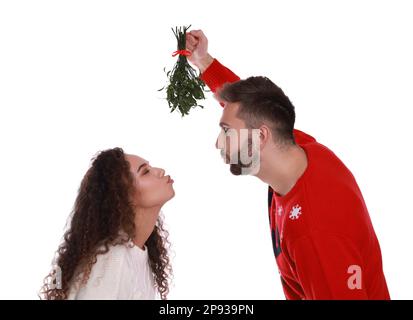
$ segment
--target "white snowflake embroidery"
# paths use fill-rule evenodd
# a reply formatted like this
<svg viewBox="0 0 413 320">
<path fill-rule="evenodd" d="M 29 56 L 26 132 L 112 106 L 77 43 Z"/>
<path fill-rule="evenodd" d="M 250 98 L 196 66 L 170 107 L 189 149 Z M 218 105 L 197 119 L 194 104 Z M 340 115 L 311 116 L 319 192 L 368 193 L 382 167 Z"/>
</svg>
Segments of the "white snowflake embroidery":
<svg viewBox="0 0 413 320">
<path fill-rule="evenodd" d="M 290 214 L 289 218 L 293 220 L 295 220 L 299 218 L 299 217 L 302 213 L 302 209 L 299 205 L 295 205 L 292 209 L 290 213 Z"/>
</svg>

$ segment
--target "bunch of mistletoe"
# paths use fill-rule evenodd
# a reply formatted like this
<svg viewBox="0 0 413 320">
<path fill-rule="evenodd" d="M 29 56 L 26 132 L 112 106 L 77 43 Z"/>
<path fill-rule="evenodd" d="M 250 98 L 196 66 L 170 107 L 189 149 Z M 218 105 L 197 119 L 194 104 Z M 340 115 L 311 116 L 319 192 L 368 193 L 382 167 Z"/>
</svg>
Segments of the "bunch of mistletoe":
<svg viewBox="0 0 413 320">
<path fill-rule="evenodd" d="M 198 100 L 205 99 L 204 90 L 205 85 L 196 71 L 188 62 L 187 57 L 192 53 L 186 49 L 186 33 L 190 26 L 187 27 L 183 26 L 172 30 L 177 40 L 177 50 L 172 55 L 173 57 L 178 56 L 178 59 L 172 70 L 171 70 L 166 73 L 169 83 L 167 86 L 159 90 L 160 92 L 166 88 L 166 98 L 171 112 L 178 110 L 182 115 L 182 117 L 189 114 L 189 112 L 192 108 L 199 107 L 203 108 L 203 106 L 198 104 Z"/>
</svg>

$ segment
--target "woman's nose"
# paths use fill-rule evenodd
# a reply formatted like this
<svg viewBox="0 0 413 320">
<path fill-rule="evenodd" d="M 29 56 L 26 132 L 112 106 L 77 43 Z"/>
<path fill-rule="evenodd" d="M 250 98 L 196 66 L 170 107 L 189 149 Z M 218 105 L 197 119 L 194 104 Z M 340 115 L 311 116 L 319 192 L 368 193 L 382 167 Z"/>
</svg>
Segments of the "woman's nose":
<svg viewBox="0 0 413 320">
<path fill-rule="evenodd" d="M 163 169 L 157 168 L 157 169 L 159 176 L 159 177 L 163 177 L 165 174 L 165 170 Z"/>
</svg>

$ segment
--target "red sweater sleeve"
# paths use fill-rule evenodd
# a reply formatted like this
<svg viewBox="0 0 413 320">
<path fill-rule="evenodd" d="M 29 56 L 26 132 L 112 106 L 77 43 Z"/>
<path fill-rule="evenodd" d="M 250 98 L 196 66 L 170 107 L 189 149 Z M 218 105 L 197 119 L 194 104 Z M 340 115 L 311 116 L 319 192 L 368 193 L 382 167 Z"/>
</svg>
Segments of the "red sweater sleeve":
<svg viewBox="0 0 413 320">
<path fill-rule="evenodd" d="M 229 69 L 221 64 L 217 59 L 214 59 L 210 66 L 201 74 L 201 78 L 211 90 L 214 93 L 221 87 L 226 83 L 230 83 L 235 82 L 240 80 L 240 77 L 239 77 Z M 298 130 L 294 130 L 294 135 L 296 143 L 300 145 L 311 142 L 316 141 L 313 137 L 303 132 Z M 221 103 L 220 103 L 223 108 L 225 106 Z"/>
<path fill-rule="evenodd" d="M 222 86 L 226 83 L 230 82 L 231 83 L 241 79 L 229 69 L 224 66 L 216 59 L 214 59 L 210 66 L 207 68 L 201 76 L 201 78 L 214 93 Z"/>
<path fill-rule="evenodd" d="M 292 258 L 296 267 L 295 271 L 307 299 L 311 300 L 316 299 L 328 300 L 332 299 L 339 300 L 350 300 L 368 299 L 364 286 L 362 258 L 358 251 L 347 238 L 341 236 L 322 233 L 320 232 L 315 232 L 310 235 L 301 237 L 293 243 L 290 249 Z"/>
</svg>

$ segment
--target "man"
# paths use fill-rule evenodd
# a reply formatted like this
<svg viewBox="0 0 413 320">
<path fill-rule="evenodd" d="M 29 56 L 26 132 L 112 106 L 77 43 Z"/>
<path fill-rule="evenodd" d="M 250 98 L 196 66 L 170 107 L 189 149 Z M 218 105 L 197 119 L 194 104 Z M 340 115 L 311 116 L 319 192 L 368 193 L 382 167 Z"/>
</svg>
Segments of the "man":
<svg viewBox="0 0 413 320">
<path fill-rule="evenodd" d="M 331 150 L 317 142 L 313 137 L 294 128 L 295 116 L 294 106 L 280 88 L 265 77 L 253 77 L 242 80 L 208 53 L 208 40 L 200 29 L 187 33 L 187 49 L 191 51 L 189 61 L 199 68 L 203 81 L 209 86 L 224 108 L 220 123 L 222 130 L 217 140 L 217 145 L 234 175 L 251 174 L 269 185 L 268 198 L 269 217 L 274 251 L 286 299 L 390 299 L 382 267 L 381 251 L 361 192 L 352 174 Z M 248 163 L 238 158 L 242 153 L 252 157 Z"/>
</svg>

